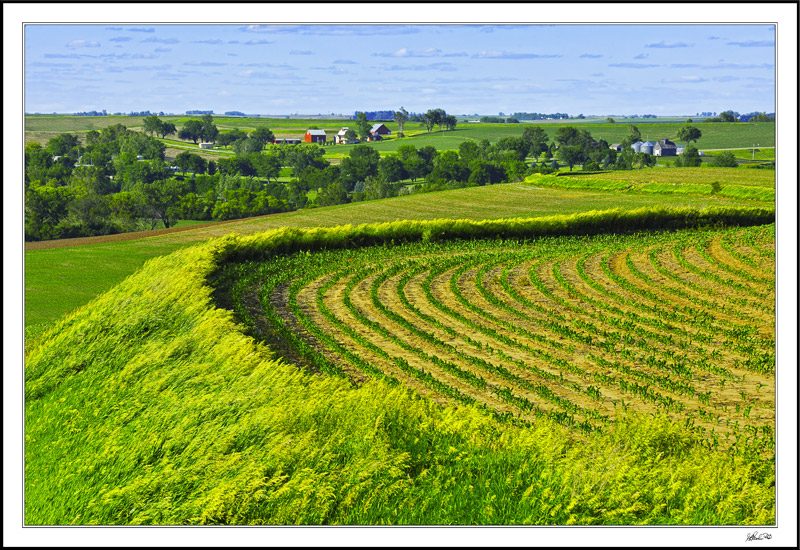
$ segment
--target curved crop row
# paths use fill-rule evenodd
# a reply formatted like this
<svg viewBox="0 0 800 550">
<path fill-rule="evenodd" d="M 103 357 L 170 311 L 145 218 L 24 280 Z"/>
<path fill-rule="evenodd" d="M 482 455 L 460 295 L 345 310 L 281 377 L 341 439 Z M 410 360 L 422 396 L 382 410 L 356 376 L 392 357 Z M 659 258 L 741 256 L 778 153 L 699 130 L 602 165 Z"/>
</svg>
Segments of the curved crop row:
<svg viewBox="0 0 800 550">
<path fill-rule="evenodd" d="M 311 367 L 333 364 L 326 372 L 343 374 L 355 383 L 369 376 L 388 376 L 437 400 L 476 405 L 500 418 L 514 418 L 527 423 L 544 416 L 568 426 L 601 431 L 622 411 L 659 412 L 727 447 L 750 432 L 768 442 L 774 426 L 774 266 L 769 257 L 758 257 L 740 267 L 735 258 L 753 253 L 747 241 L 768 248 L 762 228 L 756 227 L 616 236 L 543 238 L 528 242 L 506 241 L 427 243 L 292 255 L 277 262 L 253 263 L 237 283 L 259 289 L 260 303 L 236 308 L 245 320 L 260 315 L 305 329 L 307 336 L 295 355 Z M 290 308 L 280 308 L 285 299 L 273 282 L 277 277 L 288 287 Z M 290 347 L 303 338 L 292 334 L 284 343 Z"/>
</svg>

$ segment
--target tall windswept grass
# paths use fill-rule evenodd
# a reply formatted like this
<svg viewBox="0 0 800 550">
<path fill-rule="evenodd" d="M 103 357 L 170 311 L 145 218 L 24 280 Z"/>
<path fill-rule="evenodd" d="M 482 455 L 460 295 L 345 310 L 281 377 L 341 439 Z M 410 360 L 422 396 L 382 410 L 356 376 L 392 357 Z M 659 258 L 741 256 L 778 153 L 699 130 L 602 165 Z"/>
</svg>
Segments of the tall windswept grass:
<svg viewBox="0 0 800 550">
<path fill-rule="evenodd" d="M 214 307 L 209 280 L 223 263 L 312 250 L 416 240 L 593 232 L 721 224 L 760 224 L 772 222 L 775 212 L 765 209 L 697 211 L 665 210 L 616 211 L 528 220 L 406 222 L 314 230 L 283 229 L 251 237 L 224 237 L 153 260 L 116 287 L 59 321 L 26 351 L 25 402 L 25 521 L 27 525 L 104 524 L 683 524 L 764 525 L 774 523 L 774 465 L 770 457 L 709 452 L 698 438 L 660 417 L 629 417 L 602 434 L 577 434 L 544 419 L 531 427 L 499 422 L 470 406 L 442 408 L 401 388 L 377 380 L 355 388 L 343 379 L 303 373 L 242 332 L 230 312 Z"/>
</svg>

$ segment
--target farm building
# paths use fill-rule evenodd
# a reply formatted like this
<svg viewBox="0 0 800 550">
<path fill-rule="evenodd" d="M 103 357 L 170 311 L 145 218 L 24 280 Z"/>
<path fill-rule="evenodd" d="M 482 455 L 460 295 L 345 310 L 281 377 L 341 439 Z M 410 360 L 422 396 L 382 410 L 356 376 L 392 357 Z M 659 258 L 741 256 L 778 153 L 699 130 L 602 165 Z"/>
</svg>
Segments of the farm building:
<svg viewBox="0 0 800 550">
<path fill-rule="evenodd" d="M 282 145 L 289 145 L 300 144 L 301 140 L 300 139 L 292 138 L 276 138 L 273 143 L 275 144 Z"/>
<path fill-rule="evenodd" d="M 380 123 L 375 123 L 371 128 L 369 132 L 372 136 L 378 135 L 382 136 L 391 134 L 391 132 L 384 124 Z"/>
<path fill-rule="evenodd" d="M 305 134 L 304 141 L 307 143 L 326 143 L 326 134 L 324 130 L 319 130 L 309 129 Z"/>
<path fill-rule="evenodd" d="M 656 156 L 675 156 L 677 153 L 677 147 L 675 143 L 671 141 L 666 139 L 662 139 L 657 142 L 653 147 L 653 154 Z"/>
<path fill-rule="evenodd" d="M 609 147 L 609 148 L 618 152 L 621 152 L 622 150 L 622 145 L 617 143 L 618 144 L 611 144 Z"/>
<path fill-rule="evenodd" d="M 334 144 L 348 144 L 348 141 L 345 136 L 346 133 L 349 129 L 349 127 L 342 127 L 338 133 L 334 137 Z M 358 139 L 352 141 L 352 143 L 358 143 Z"/>
<path fill-rule="evenodd" d="M 199 144 L 199 148 L 202 149 L 213 149 L 213 146 L 214 144 L 210 142 L 202 142 Z"/>
<path fill-rule="evenodd" d="M 643 142 L 639 141 L 636 142 L 631 145 L 631 147 L 635 153 L 637 153 L 641 152 L 641 149 Z"/>
<path fill-rule="evenodd" d="M 647 141 L 643 143 L 642 143 L 640 147 L 640 152 L 645 153 L 652 155 L 655 144 L 654 142 Z"/>
<path fill-rule="evenodd" d="M 378 141 L 382 141 L 382 136 L 379 134 L 372 134 L 367 137 L 367 141 L 372 142 Z"/>
</svg>

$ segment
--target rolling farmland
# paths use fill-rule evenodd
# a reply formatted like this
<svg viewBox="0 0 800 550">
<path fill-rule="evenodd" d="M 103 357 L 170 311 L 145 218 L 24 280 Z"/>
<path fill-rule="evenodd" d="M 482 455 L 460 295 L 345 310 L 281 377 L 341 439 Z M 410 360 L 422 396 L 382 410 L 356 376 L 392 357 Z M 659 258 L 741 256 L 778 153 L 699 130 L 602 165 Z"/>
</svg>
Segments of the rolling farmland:
<svg viewBox="0 0 800 550">
<path fill-rule="evenodd" d="M 143 265 L 146 260 L 207 239 L 232 233 L 248 235 L 280 227 L 309 227 L 394 221 L 400 219 L 420 220 L 441 218 L 492 219 L 507 217 L 533 217 L 621 207 L 633 209 L 645 206 L 664 206 L 679 205 L 700 208 L 717 205 L 744 206 L 755 202 L 706 195 L 711 188 L 710 182 L 698 189 L 701 194 L 665 194 L 624 191 L 625 186 L 612 179 L 620 192 L 606 190 L 553 188 L 522 183 L 477 187 L 297 211 L 203 226 L 175 233 L 147 235 L 117 235 L 56 241 L 26 243 L 25 261 L 26 279 L 26 326 L 51 322 L 120 282 Z M 636 175 L 646 181 L 659 181 L 672 176 L 673 170 L 652 169 L 636 171 Z M 706 173 L 719 174 L 718 170 L 681 169 L 685 182 L 704 177 Z M 728 176 L 757 176 L 763 172 L 727 170 L 721 179 L 724 188 Z M 568 178 L 554 178 L 554 184 L 565 184 Z M 762 173 L 773 178 L 773 172 Z M 765 180 L 765 188 L 772 184 Z"/>
<path fill-rule="evenodd" d="M 775 264 L 775 171 L 702 167 L 532 176 L 520 182 L 403 196 L 157 232 L 26 244 L 25 435 L 25 520 L 32 525 L 94 524 L 597 525 L 767 525 L 775 522 Z M 457 149 L 459 142 L 519 135 L 521 125 L 467 125 L 456 130 L 373 144 L 388 153 L 404 143 Z M 741 146 L 764 126 L 734 125 L 726 130 Z M 271 126 L 279 132 L 301 132 L 311 121 L 288 120 Z M 221 128 L 250 129 L 265 121 L 218 119 Z M 55 135 L 63 122 L 42 120 L 33 136 Z M 593 131 L 618 131 L 626 126 L 593 124 Z M 329 158 L 348 149 L 328 146 Z"/>
<path fill-rule="evenodd" d="M 496 416 L 533 422 L 542 417 L 586 431 L 604 430 L 621 411 L 663 412 L 675 422 L 696 429 L 717 446 L 771 444 L 774 425 L 774 230 L 773 226 L 705 232 L 641 234 L 629 237 L 563 238 L 536 240 L 521 246 L 513 242 L 431 244 L 290 256 L 266 263 L 233 267 L 233 304 L 245 323 L 271 346 L 307 368 L 349 378 L 356 384 L 373 377 L 390 379 L 436 401 L 476 405 Z"/>
<path fill-rule="evenodd" d="M 52 324 L 25 349 L 26 524 L 142 524 L 557 525 L 764 525 L 774 522 L 774 208 L 681 209 L 652 207 L 523 219 L 407 221 L 327 228 L 282 228 L 254 235 L 221 237 L 153 259 L 113 288 Z"/>
<path fill-rule="evenodd" d="M 392 132 L 392 138 L 368 144 L 382 153 L 395 152 L 400 145 L 412 144 L 419 148 L 430 145 L 439 150 L 456 150 L 461 142 L 485 139 L 495 142 L 503 137 L 520 137 L 526 126 L 541 126 L 551 141 L 560 127 L 573 126 L 589 130 L 595 139 L 617 144 L 629 134 L 628 123 L 611 124 L 582 122 L 577 119 L 543 123 L 513 124 L 462 123 L 455 130 L 426 132 L 418 123 L 407 122 L 405 129 L 406 138 L 400 139 L 394 137 L 399 128 L 394 121 L 384 123 Z M 348 155 L 353 145 L 332 145 L 333 136 L 344 126 L 353 127 L 355 120 L 303 119 L 276 119 L 215 116 L 214 121 L 221 132 L 236 129 L 251 131 L 260 126 L 269 127 L 277 137 L 301 137 L 309 127 L 316 126 L 326 131 L 331 142 L 325 145 L 327 158 L 339 158 Z M 143 117 L 114 116 L 94 117 L 59 115 L 25 115 L 26 143 L 34 141 L 44 144 L 49 139 L 63 132 L 82 133 L 118 124 L 134 129 L 143 129 Z M 775 123 L 708 123 L 698 122 L 691 124 L 701 130 L 702 136 L 695 145 L 700 149 L 742 149 L 758 144 L 762 147 L 775 147 Z M 650 122 L 637 124 L 643 139 L 677 139 L 677 132 L 685 124 L 681 122 Z M 166 122 L 171 122 L 180 127 L 188 120 L 200 117 L 183 115 L 160 117 Z M 178 143 L 197 148 L 192 142 L 181 142 L 170 138 L 164 143 L 173 144 Z M 216 151 L 212 154 L 224 154 L 228 151 Z"/>
</svg>

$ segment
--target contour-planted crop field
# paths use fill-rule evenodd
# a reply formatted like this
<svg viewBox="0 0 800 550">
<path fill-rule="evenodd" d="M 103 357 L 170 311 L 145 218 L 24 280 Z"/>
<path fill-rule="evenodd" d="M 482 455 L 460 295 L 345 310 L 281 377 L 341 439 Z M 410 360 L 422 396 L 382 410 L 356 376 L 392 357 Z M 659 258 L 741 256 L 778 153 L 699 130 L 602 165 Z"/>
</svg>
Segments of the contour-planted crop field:
<svg viewBox="0 0 800 550">
<path fill-rule="evenodd" d="M 775 521 L 774 209 L 768 208 L 648 208 L 493 220 L 409 220 L 354 226 L 276 229 L 247 236 L 227 235 L 152 260 L 114 287 L 29 338 L 25 351 L 25 520 L 27 525 L 198 524 L 500 525 L 547 524 L 772 525 Z"/>
<path fill-rule="evenodd" d="M 575 237 L 544 237 L 521 242 L 508 240 L 431 242 L 278 256 L 267 262 L 232 264 L 222 273 L 217 299 L 232 306 L 245 326 L 290 361 L 314 371 L 346 377 L 358 385 L 371 378 L 386 379 L 442 403 L 473 404 L 495 417 L 533 423 L 543 417 L 584 432 L 603 431 L 627 411 L 665 415 L 684 428 L 701 434 L 713 449 L 743 446 L 768 449 L 774 441 L 774 376 L 775 286 L 774 225 L 743 228 Z"/>
</svg>

